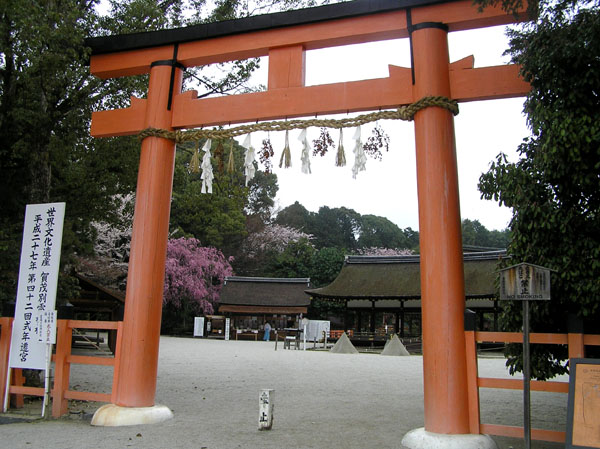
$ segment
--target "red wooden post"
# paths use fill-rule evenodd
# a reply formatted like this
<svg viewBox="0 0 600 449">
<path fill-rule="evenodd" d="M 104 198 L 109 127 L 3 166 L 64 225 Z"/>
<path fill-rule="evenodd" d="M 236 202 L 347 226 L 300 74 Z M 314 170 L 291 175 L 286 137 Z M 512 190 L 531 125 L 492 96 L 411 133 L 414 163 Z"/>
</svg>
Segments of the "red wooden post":
<svg viewBox="0 0 600 449">
<path fill-rule="evenodd" d="M 111 393 L 111 403 L 116 403 L 116 387 L 119 381 L 119 377 L 120 355 L 122 344 L 123 327 L 123 322 L 119 320 L 117 327 L 116 343 L 115 347 L 113 373 L 113 379 Z"/>
<path fill-rule="evenodd" d="M 175 152 L 175 143 L 164 138 L 148 137 L 142 143 L 135 210 L 125 305 L 122 344 L 119 352 L 117 383 L 114 394 L 116 405 L 128 407 L 150 407 L 154 405 L 158 359 L 163 289 Z M 172 70 L 176 70 L 171 95 L 180 93 L 182 82 L 182 70 L 168 65 L 154 65 L 151 69 L 144 126 L 171 130 L 171 112 L 168 108 Z"/>
<path fill-rule="evenodd" d="M 425 427 L 426 431 L 443 434 L 468 434 L 470 430 L 469 419 L 464 327 L 465 300 L 461 229 L 453 116 L 448 110 L 436 107 L 432 107 L 419 111 L 415 116 L 415 127 L 421 260 Z M 431 95 L 451 97 L 450 89 L 447 30 L 443 24 L 424 23 L 413 32 L 413 45 L 415 80 L 412 96 L 416 99 Z"/>
<path fill-rule="evenodd" d="M 5 392 L 8 373 L 10 344 L 12 332 L 12 326 L 14 319 L 7 317 L 2 317 L 0 320 L 0 405 L 4 407 Z"/>
<path fill-rule="evenodd" d="M 23 374 L 22 369 L 18 368 L 14 368 L 12 371 L 12 377 L 11 375 L 12 380 L 11 385 L 14 386 L 23 386 L 25 383 L 25 377 Z M 19 409 L 24 407 L 24 395 L 20 393 L 13 393 L 10 398 L 10 402 L 12 407 Z"/>
<path fill-rule="evenodd" d="M 55 362 L 54 385 L 52 392 L 52 417 L 57 418 L 68 413 L 68 401 L 65 397 L 65 392 L 69 389 L 70 373 L 70 363 L 68 359 L 71 353 L 72 335 L 72 328 L 69 327 L 69 320 L 57 320 L 57 336 Z"/>
<path fill-rule="evenodd" d="M 480 405 L 479 398 L 478 375 L 477 344 L 475 335 L 476 331 L 476 314 L 468 309 L 465 314 L 465 346 L 466 352 L 467 374 L 469 414 L 470 434 L 480 434 Z"/>
<path fill-rule="evenodd" d="M 568 339 L 568 354 L 569 358 L 581 358 L 585 357 L 584 330 L 583 320 L 579 317 L 573 314 L 569 314 L 567 322 L 568 332 L 567 341 Z"/>
</svg>

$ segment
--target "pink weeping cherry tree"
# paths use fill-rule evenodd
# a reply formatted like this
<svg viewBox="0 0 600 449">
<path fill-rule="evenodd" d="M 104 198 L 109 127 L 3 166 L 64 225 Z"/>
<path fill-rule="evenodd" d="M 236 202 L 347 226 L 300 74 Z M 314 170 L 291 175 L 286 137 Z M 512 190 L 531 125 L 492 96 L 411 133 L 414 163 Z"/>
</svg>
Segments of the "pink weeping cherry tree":
<svg viewBox="0 0 600 449">
<path fill-rule="evenodd" d="M 173 239 L 168 241 L 165 275 L 163 305 L 178 310 L 185 310 L 196 313 L 213 314 L 219 299 L 219 294 L 225 277 L 232 275 L 231 258 L 226 258 L 218 249 L 211 247 L 202 247 L 196 238 L 183 238 Z"/>
</svg>

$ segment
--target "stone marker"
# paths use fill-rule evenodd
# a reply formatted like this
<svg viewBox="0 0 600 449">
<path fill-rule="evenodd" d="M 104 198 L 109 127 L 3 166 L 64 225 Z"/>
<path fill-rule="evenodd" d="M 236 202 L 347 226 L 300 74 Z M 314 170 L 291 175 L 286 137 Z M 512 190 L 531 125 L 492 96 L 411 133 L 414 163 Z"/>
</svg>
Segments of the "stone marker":
<svg viewBox="0 0 600 449">
<path fill-rule="evenodd" d="M 269 430 L 272 428 L 273 420 L 273 411 L 274 407 L 273 403 L 274 389 L 262 389 L 259 395 L 259 411 L 258 430 Z"/>
</svg>

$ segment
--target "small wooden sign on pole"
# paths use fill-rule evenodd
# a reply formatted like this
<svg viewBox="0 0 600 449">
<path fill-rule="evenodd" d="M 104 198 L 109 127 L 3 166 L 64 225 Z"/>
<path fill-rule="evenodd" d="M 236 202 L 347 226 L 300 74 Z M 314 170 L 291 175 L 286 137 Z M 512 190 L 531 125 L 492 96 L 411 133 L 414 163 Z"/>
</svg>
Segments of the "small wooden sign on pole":
<svg viewBox="0 0 600 449">
<path fill-rule="evenodd" d="M 500 300 L 550 300 L 550 269 L 535 265 L 526 263 L 521 263 L 500 270 Z"/>
<path fill-rule="evenodd" d="M 531 449 L 531 427 L 530 404 L 530 358 L 529 335 L 529 300 L 550 300 L 550 269 L 527 263 L 521 263 L 500 270 L 500 300 L 522 300 L 523 312 L 523 390 L 524 412 L 524 431 L 525 449 Z"/>
</svg>

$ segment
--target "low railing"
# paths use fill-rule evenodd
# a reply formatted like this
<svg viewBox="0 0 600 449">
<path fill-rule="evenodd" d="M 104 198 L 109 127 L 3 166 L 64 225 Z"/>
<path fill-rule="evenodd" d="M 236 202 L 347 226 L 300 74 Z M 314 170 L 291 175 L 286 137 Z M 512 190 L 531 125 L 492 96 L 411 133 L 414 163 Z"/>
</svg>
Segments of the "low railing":
<svg viewBox="0 0 600 449">
<path fill-rule="evenodd" d="M 487 378 L 478 376 L 477 349 L 477 343 L 523 343 L 523 337 L 521 333 L 505 332 L 479 332 L 472 330 L 465 330 L 465 336 L 466 342 L 468 393 L 470 416 L 470 432 L 474 434 L 486 434 L 511 437 L 524 437 L 524 427 L 481 423 L 480 418 L 479 388 L 489 388 L 519 390 L 523 390 L 523 381 L 519 379 Z M 587 335 L 576 333 L 560 334 L 530 333 L 530 344 L 549 344 L 568 345 L 568 358 L 580 358 L 585 356 L 585 346 L 600 346 L 600 335 Z M 557 393 L 569 393 L 569 382 L 551 381 L 535 381 L 530 382 L 530 390 Z M 536 440 L 565 443 L 566 431 L 539 429 L 531 429 L 531 439 Z"/>
<path fill-rule="evenodd" d="M 57 320 L 57 341 L 54 354 L 51 358 L 54 362 L 54 382 L 51 390 L 52 402 L 52 417 L 60 417 L 68 412 L 68 400 L 111 402 L 114 391 L 111 386 L 111 393 L 104 393 L 69 390 L 69 383 L 72 364 L 113 366 L 113 380 L 112 385 L 116 384 L 118 373 L 118 352 L 112 357 L 101 357 L 86 355 L 75 355 L 71 353 L 73 329 L 117 330 L 116 348 L 120 348 L 122 332 L 122 322 L 69 320 Z M 0 394 L 1 404 L 4 403 L 5 388 L 8 374 L 8 358 L 13 318 L 0 318 L 0 380 L 1 390 Z M 44 388 L 23 386 L 23 379 L 20 369 L 14 369 L 8 394 L 15 395 L 16 407 L 22 406 L 23 400 L 23 395 L 44 396 Z"/>
</svg>

